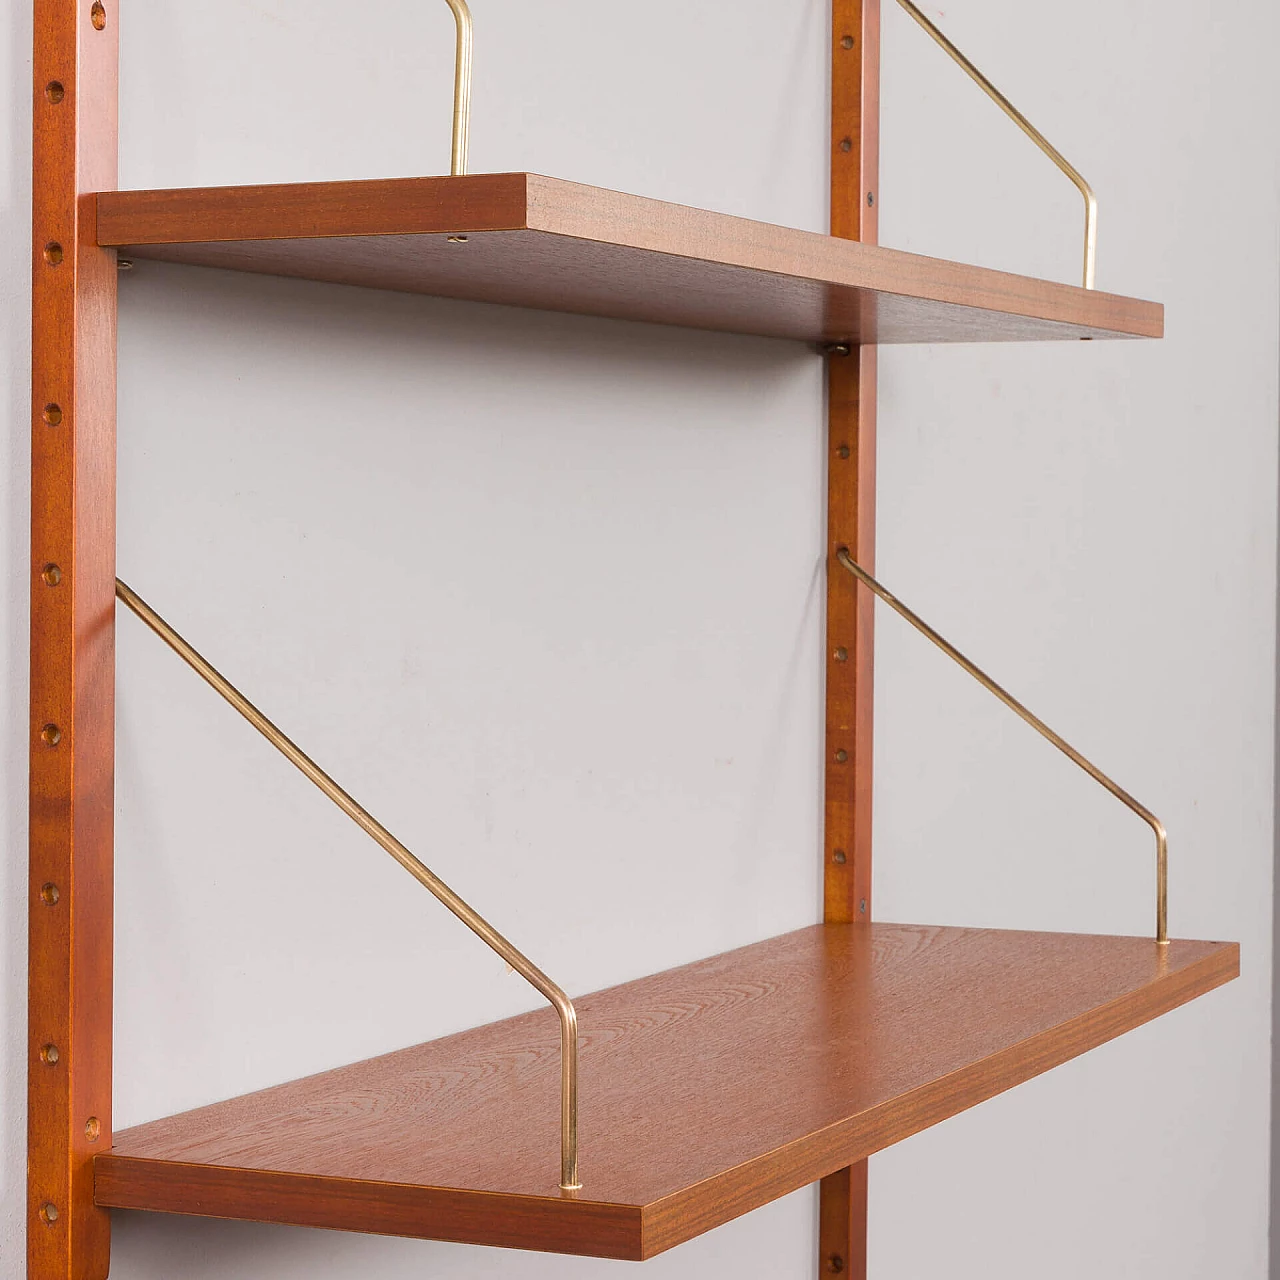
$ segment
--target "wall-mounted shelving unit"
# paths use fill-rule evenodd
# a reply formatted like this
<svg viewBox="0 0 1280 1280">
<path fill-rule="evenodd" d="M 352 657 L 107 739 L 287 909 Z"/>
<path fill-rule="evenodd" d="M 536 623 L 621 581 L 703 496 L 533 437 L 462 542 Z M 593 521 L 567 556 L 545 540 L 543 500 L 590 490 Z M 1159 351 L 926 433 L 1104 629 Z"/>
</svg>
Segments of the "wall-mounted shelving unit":
<svg viewBox="0 0 1280 1280">
<path fill-rule="evenodd" d="M 29 1276 L 91 1280 L 108 1274 L 110 1207 L 208 1215 L 643 1260 L 811 1182 L 821 1181 L 819 1272 L 865 1277 L 866 1158 L 874 1152 L 1075 1056 L 1236 976 L 1236 945 L 1164 938 L 1164 833 L 1160 823 L 1063 744 L 1063 748 L 1157 830 L 1161 911 L 1155 939 L 871 924 L 872 615 L 874 547 L 875 344 L 1161 337 L 1164 311 L 1154 303 L 883 249 L 876 244 L 879 0 L 833 0 L 832 235 L 798 231 L 528 174 L 465 175 L 465 42 L 460 39 L 454 175 L 446 177 L 167 191 L 115 191 L 116 0 L 35 0 Z M 851 570 L 828 574 L 824 923 L 575 1001 L 581 1045 L 548 1009 L 114 1134 L 110 1126 L 114 632 L 117 594 L 343 808 L 442 899 L 425 868 L 195 654 L 114 577 L 116 258 L 145 258 L 817 343 L 827 353 L 829 385 L 828 555 Z M 1091 282 L 1096 205 L 1087 197 L 1086 280 Z M 1065 162 L 1004 100 L 999 101 L 1063 168 Z M 482 938 L 488 926 L 451 906 Z M 448 0 L 467 36 L 465 4 Z"/>
</svg>

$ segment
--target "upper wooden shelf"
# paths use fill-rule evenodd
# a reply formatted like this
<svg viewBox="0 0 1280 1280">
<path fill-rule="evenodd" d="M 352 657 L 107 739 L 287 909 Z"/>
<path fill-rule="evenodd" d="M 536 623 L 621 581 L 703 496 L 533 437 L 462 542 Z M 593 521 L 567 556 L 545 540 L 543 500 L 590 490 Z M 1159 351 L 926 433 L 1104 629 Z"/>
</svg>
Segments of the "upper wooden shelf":
<svg viewBox="0 0 1280 1280">
<path fill-rule="evenodd" d="M 519 173 L 288 185 L 111 192 L 97 195 L 98 242 L 128 256 L 719 331 L 823 342 L 876 343 L 974 342 L 1163 336 L 1162 305 L 820 235 L 534 175 Z"/>
<path fill-rule="evenodd" d="M 313 1226 L 630 1259 L 645 1259 L 850 1164 L 1090 1049 L 1237 976 L 1240 956 L 1236 944 L 1073 935 L 887 925 L 819 925 L 578 1000 L 581 1029 L 581 1192 L 558 1191 L 559 1043 L 555 1015 L 543 1010 L 125 1131 L 95 1164 L 99 1205 Z"/>
</svg>

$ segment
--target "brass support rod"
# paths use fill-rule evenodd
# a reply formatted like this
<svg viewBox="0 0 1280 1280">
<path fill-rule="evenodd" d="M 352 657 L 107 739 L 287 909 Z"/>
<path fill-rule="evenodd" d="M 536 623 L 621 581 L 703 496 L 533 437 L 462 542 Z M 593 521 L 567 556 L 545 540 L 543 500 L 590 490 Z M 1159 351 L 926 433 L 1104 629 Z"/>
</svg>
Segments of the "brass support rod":
<svg viewBox="0 0 1280 1280">
<path fill-rule="evenodd" d="M 562 1049 L 561 1096 L 561 1189 L 568 1191 L 580 1190 L 577 1167 L 577 1112 L 578 1038 L 576 1010 L 566 993 L 434 874 L 315 763 L 128 586 L 116 578 L 115 595 L 312 782 L 433 895 L 551 1003 L 560 1018 Z"/>
<path fill-rule="evenodd" d="M 893 595 L 852 559 L 846 547 L 839 547 L 835 557 L 853 576 L 939 648 L 985 688 L 1057 748 L 1079 767 L 1148 824 L 1156 838 L 1157 874 L 1156 942 L 1164 944 L 1168 943 L 1167 908 L 1167 834 L 1160 820 L 1056 733 Z"/>
<path fill-rule="evenodd" d="M 1085 229 L 1083 288 L 1094 289 L 1098 209 L 1096 197 L 1088 182 L 1062 155 L 911 0 L 897 0 L 900 5 L 984 91 L 1015 123 L 1079 190 L 1084 200 L 1086 218 Z"/>
<path fill-rule="evenodd" d="M 470 10 L 465 0 L 446 0 L 453 14 L 457 30 L 456 39 L 454 95 L 451 154 L 451 175 L 458 176 L 467 174 L 473 47 L 473 25 Z"/>
</svg>

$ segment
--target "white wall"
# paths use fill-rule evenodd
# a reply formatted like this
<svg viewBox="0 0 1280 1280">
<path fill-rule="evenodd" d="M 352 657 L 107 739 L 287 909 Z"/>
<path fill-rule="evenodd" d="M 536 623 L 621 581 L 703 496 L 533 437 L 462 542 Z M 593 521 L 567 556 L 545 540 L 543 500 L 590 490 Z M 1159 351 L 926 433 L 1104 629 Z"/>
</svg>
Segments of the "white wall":
<svg viewBox="0 0 1280 1280">
<path fill-rule="evenodd" d="M 797 346 L 142 264 L 121 283 L 119 570 L 414 848 L 574 991 L 585 991 L 807 923 L 819 913 L 822 385 L 820 360 Z M 1086 0 L 1073 6 L 955 0 L 946 26 L 1094 180 L 1103 202 L 1099 285 L 1168 303 L 1165 343 L 893 350 L 882 354 L 880 569 L 888 582 L 1166 818 L 1172 834 L 1174 931 L 1245 942 L 1241 982 L 873 1160 L 873 1275 L 1263 1277 L 1266 1243 L 1277 364 L 1277 94 L 1267 61 L 1280 27 L 1273 4 Z M 126 616 L 119 643 L 116 1121 L 122 1126 L 533 1006 L 534 999 Z M 827 4 L 659 0 L 640 10 L 574 0 L 478 0 L 473 170 L 527 169 L 814 229 L 825 228 Z M 226 0 L 216 8 L 128 0 L 122 22 L 122 185 L 137 186 L 438 173 L 446 165 L 451 25 L 445 7 L 384 0 L 376 12 L 314 0 Z M 878 654 L 877 914 L 883 918 L 1139 933 L 1148 927 L 1152 877 L 1146 831 L 888 616 Z M 886 0 L 882 240 L 903 247 L 1074 280 L 1079 216 L 1071 189 Z M 4 13 L 3 244 L 3 655 L 3 1204 L 0 1277 L 22 1275 L 28 116 L 30 17 Z M 611 1276 L 620 1265 L 268 1227 L 119 1214 L 112 1274 L 125 1279 Z M 810 1277 L 816 1201 L 805 1191 L 647 1264 L 651 1276 Z"/>
</svg>

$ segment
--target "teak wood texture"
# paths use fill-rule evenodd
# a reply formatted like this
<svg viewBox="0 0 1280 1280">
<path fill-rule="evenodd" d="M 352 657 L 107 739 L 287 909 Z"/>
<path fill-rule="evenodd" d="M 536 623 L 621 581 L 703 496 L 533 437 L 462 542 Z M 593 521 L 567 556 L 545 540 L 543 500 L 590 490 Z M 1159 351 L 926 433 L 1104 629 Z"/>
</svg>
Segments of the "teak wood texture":
<svg viewBox="0 0 1280 1280">
<path fill-rule="evenodd" d="M 27 1256 L 31 1280 L 102 1280 L 109 1268 L 109 1217 L 93 1202 L 93 1155 L 110 1145 L 112 1033 L 115 453 L 115 254 L 96 245 L 93 194 L 116 182 L 116 9 L 114 0 L 38 0 L 34 6 L 33 101 L 30 750 Z"/>
<path fill-rule="evenodd" d="M 1162 336 L 1163 308 L 1157 304 L 930 258 L 533 175 L 518 173 L 310 184 L 103 193 L 97 200 L 98 241 L 130 256 L 576 313 L 802 340 L 863 343 L 964 342 Z"/>
<path fill-rule="evenodd" d="M 824 922 L 870 922 L 872 906 L 872 773 L 874 600 L 846 574 L 830 573 L 827 580 L 826 629 L 824 833 L 823 848 Z M 878 238 L 878 191 L 880 36 L 880 0 L 832 0 L 830 230 L 833 236 L 875 245 Z M 828 359 L 827 563 L 845 546 L 863 566 L 874 567 L 875 525 L 876 349 L 875 345 L 840 346 Z M 817 1275 L 866 1280 L 869 1166 L 864 1161 L 826 1176 L 820 1184 Z"/>
<path fill-rule="evenodd" d="M 101 1205 L 336 1228 L 630 1259 L 650 1257 L 824 1176 L 1102 1043 L 1236 976 L 1239 952 L 1235 944 L 998 931 L 856 923 L 819 925 L 583 998 L 578 1003 L 582 1031 L 581 1192 L 561 1193 L 557 1186 L 559 1040 L 555 1016 L 543 1010 L 122 1132 L 96 1166 L 96 1195 Z"/>
</svg>

